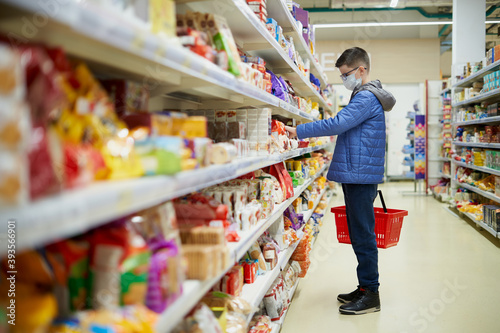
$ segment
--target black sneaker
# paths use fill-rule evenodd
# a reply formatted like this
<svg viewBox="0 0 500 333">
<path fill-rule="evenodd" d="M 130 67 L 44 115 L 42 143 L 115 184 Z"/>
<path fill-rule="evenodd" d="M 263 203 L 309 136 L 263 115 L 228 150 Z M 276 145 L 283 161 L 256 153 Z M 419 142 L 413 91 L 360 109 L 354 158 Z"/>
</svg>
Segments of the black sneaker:
<svg viewBox="0 0 500 333">
<path fill-rule="evenodd" d="M 359 289 L 358 295 L 349 303 L 341 305 L 339 309 L 341 314 L 352 315 L 357 315 L 371 313 L 380 311 L 380 303 L 379 292 L 375 293 L 368 290 Z"/>
<path fill-rule="evenodd" d="M 360 292 L 360 288 L 358 287 L 356 290 L 350 293 L 346 294 L 339 294 L 337 298 L 338 301 L 345 304 L 350 302 L 354 300 Z"/>
</svg>

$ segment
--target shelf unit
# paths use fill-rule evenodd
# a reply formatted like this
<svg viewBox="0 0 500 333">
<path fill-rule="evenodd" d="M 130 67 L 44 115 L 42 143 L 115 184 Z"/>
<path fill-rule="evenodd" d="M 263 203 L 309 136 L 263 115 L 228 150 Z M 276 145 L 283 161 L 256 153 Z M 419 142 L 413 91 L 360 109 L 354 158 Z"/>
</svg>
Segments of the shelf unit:
<svg viewBox="0 0 500 333">
<path fill-rule="evenodd" d="M 411 163 L 407 163 L 408 160 L 404 159 L 402 163 L 405 166 L 409 166 L 410 170 L 403 179 L 414 179 L 414 170 L 415 148 L 414 138 L 415 122 L 415 112 L 411 111 L 410 110 L 407 114 L 406 118 L 410 120 L 410 121 L 407 128 L 408 134 L 406 139 L 410 141 L 410 145 L 412 148 L 408 152 L 406 152 L 403 146 L 403 152 L 405 155 L 409 155 L 410 158 L 412 162 Z"/>
<path fill-rule="evenodd" d="M 485 75 L 490 73 L 499 69 L 500 65 L 500 61 L 498 61 L 491 64 L 464 79 L 459 81 L 452 86 L 452 88 L 460 88 L 471 87 L 474 82 L 482 81 Z"/>
<path fill-rule="evenodd" d="M 474 186 L 468 184 L 456 182 L 455 180 L 455 183 L 459 186 L 479 194 L 484 197 L 494 201 L 498 203 L 500 203 L 500 197 L 498 197 L 493 193 L 485 191 L 482 190 Z"/>
<path fill-rule="evenodd" d="M 231 259 L 229 266 L 215 278 L 206 281 L 192 280 L 186 281 L 183 287 L 183 293 L 178 300 L 162 314 L 159 317 L 156 327 L 159 332 L 168 332 L 172 330 L 181 318 L 183 318 L 213 285 L 222 278 L 247 251 L 250 247 L 258 238 L 266 230 L 275 222 L 284 211 L 307 187 L 313 183 L 315 179 L 323 174 L 327 169 L 329 165 L 325 165 L 314 177 L 312 177 L 301 186 L 294 188 L 294 196 L 277 206 L 269 218 L 261 221 L 249 231 L 242 233 L 240 241 L 236 243 L 229 243 Z M 277 275 L 269 282 L 272 283 L 279 273 L 279 266 L 278 269 L 267 273 L 262 277 L 270 278 L 273 273 Z M 282 255 L 280 258 L 281 262 L 287 258 Z M 263 286 L 265 282 L 261 280 Z M 285 250 L 284 254 L 289 253 Z M 267 291 L 268 287 L 263 292 Z"/>
<path fill-rule="evenodd" d="M 453 126 L 466 126 L 478 124 L 498 123 L 500 123 L 500 116 L 495 116 L 493 117 L 489 117 L 481 119 L 465 121 L 455 122 L 452 123 Z"/>
<path fill-rule="evenodd" d="M 500 88 L 498 88 L 485 93 L 479 95 L 460 102 L 452 103 L 452 106 L 455 107 L 463 106 L 490 100 L 496 98 L 497 100 L 500 96 Z"/>
<path fill-rule="evenodd" d="M 245 106 L 260 107 L 271 107 L 278 114 L 283 113 L 300 121 L 311 121 L 316 119 L 270 94 L 236 78 L 209 61 L 176 44 L 175 41 L 159 37 L 131 24 L 96 5 L 89 3 L 67 2 L 48 22 L 43 29 L 43 34 L 39 34 L 33 39 L 52 45 L 63 46 L 67 53 L 96 64 L 96 68 L 106 67 L 106 71 L 142 81 L 145 77 L 161 86 L 151 92 L 152 97 L 159 97 L 155 103 L 158 107 L 187 109 L 208 108 L 228 108 Z M 270 63 L 281 63 L 291 67 L 281 68 L 287 73 L 286 77 L 299 85 L 295 88 L 322 105 L 327 110 L 332 111 L 330 106 L 319 94 L 298 70 L 295 65 L 290 63 L 279 45 L 272 43 L 271 35 L 259 21 L 243 0 L 223 0 L 224 4 L 232 7 L 229 23 L 234 32 L 235 38 L 245 40 L 247 35 L 265 43 L 255 44 L 272 50 Z M 38 4 L 28 0 L 5 0 L 0 17 L 19 17 L 38 10 Z M 23 28 L 21 19 L 0 20 L 0 31 L 20 34 Z M 212 2 L 206 1 L 201 4 L 206 8 Z M 179 98 L 183 93 L 193 98 Z M 220 6 L 223 2 L 216 2 L 215 6 Z"/>
<path fill-rule="evenodd" d="M 61 47 L 71 56 L 85 61 L 93 71 L 110 76 L 152 83 L 156 86 L 151 92 L 150 109 L 199 109 L 256 108 L 269 107 L 275 113 L 304 123 L 317 119 L 286 102 L 236 77 L 207 60 L 178 45 L 177 40 L 160 37 L 149 32 L 144 27 L 92 2 L 66 1 L 47 20 L 30 41 Z M 0 211 L 2 220 L 13 218 L 20 221 L 16 230 L 21 236 L 17 243 L 17 251 L 42 245 L 76 235 L 115 219 L 131 213 L 279 162 L 311 152 L 332 147 L 332 142 L 320 146 L 310 147 L 273 155 L 244 158 L 225 165 L 219 165 L 180 173 L 173 176 L 159 176 L 117 181 L 96 182 L 89 186 L 39 200 L 22 207 Z M 302 74 L 243 0 L 224 0 L 216 1 L 178 0 L 178 6 L 223 14 L 239 46 L 250 53 L 264 58 L 272 70 L 291 81 L 295 90 L 304 97 L 309 97 L 327 111 L 335 113 L 329 101 L 325 100 L 310 82 L 308 76 Z M 244 254 L 255 241 L 314 180 L 327 170 L 328 163 L 316 175 L 294 190 L 294 196 L 276 207 L 269 218 L 261 221 L 249 231 L 240 233 L 240 242 L 229 244 L 230 264 L 217 276 L 206 281 L 190 280 L 184 282 L 182 295 L 159 317 L 156 327 L 159 332 L 170 332 L 201 298 Z M 304 59 L 310 60 L 312 73 L 326 86 L 327 78 L 317 60 L 310 51 L 284 0 L 268 1 L 268 16 L 275 18 L 283 28 L 285 33 L 292 36 L 298 51 Z M 39 4 L 29 0 L 4 0 L 0 5 L 0 32 L 22 35 L 24 27 L 22 18 L 40 12 Z M 281 253 L 278 268 L 265 275 L 266 279 L 259 279 L 263 291 L 269 280 L 283 268 L 299 242 Z M 315 201 L 313 210 L 304 213 L 305 218 L 309 219 L 325 191 Z M 0 232 L 5 233 L 6 225 L 1 224 Z"/>
<path fill-rule="evenodd" d="M 468 184 L 460 183 L 454 179 L 458 167 L 463 167 L 479 171 L 497 176 L 500 176 L 500 171 L 484 167 L 474 165 L 451 159 L 452 185 L 454 189 L 463 188 L 476 193 L 482 197 L 493 201 L 500 205 L 500 198 L 493 193 L 482 190 L 474 186 Z M 500 62 L 498 61 L 458 82 L 452 86 L 452 93 L 463 88 L 471 87 L 474 82 L 482 82 L 484 76 L 492 72 L 497 71 L 500 67 Z M 495 101 L 500 99 L 500 88 L 490 91 L 460 102 L 452 103 L 452 109 L 455 113 L 458 107 L 473 105 L 486 101 Z M 500 116 L 494 116 L 481 119 L 477 119 L 465 121 L 452 121 L 453 134 L 459 126 L 486 125 L 496 125 L 500 124 Z M 465 142 L 451 141 L 458 151 L 460 147 L 480 148 L 489 149 L 500 149 L 500 143 Z M 482 221 L 476 221 L 475 216 L 467 213 L 460 213 L 470 219 L 496 237 L 500 235 Z M 453 120 L 457 118 L 452 116 Z"/>
<path fill-rule="evenodd" d="M 319 146 L 304 148 L 275 155 L 263 156 L 241 159 L 229 164 L 219 165 L 179 173 L 173 176 L 156 176 L 139 178 L 120 181 L 106 181 L 94 183 L 84 188 L 66 191 L 58 195 L 41 199 L 25 206 L 7 210 L 0 210 L 0 216 L 3 220 L 14 219 L 24 222 L 17 225 L 18 231 L 24 236 L 17 241 L 18 250 L 44 245 L 51 242 L 78 234 L 103 224 L 111 220 L 183 195 L 238 177 L 252 171 L 321 149 L 331 147 L 331 143 Z M 4 223 L 0 228 L 0 232 L 6 232 L 7 227 Z"/>
<path fill-rule="evenodd" d="M 486 173 L 492 174 L 498 176 L 500 176 L 500 170 L 497 170 L 485 167 L 478 166 L 471 164 L 463 163 L 465 162 L 454 161 L 454 163 L 455 165 L 467 168 L 472 169 Z"/>
<path fill-rule="evenodd" d="M 476 143 L 470 142 L 452 141 L 453 145 L 457 146 L 472 147 L 481 148 L 500 149 L 500 143 Z"/>
<path fill-rule="evenodd" d="M 291 257 L 304 235 L 303 228 L 302 228 L 297 232 L 299 240 L 290 246 L 284 251 L 279 254 L 278 264 L 272 271 L 265 274 L 266 275 L 259 276 L 253 284 L 244 284 L 242 292 L 242 298 L 246 300 L 252 307 L 257 307 L 274 281 L 290 260 Z M 326 187 L 315 201 L 312 209 L 304 213 L 304 221 L 308 221 L 317 207 L 320 201 L 326 192 Z"/>
<path fill-rule="evenodd" d="M 476 225 L 482 228 L 492 235 L 497 238 L 499 238 L 499 233 L 482 221 L 480 221 L 476 220 L 475 216 L 472 214 L 465 212 L 459 212 L 468 218 L 475 223 L 476 223 Z"/>
</svg>

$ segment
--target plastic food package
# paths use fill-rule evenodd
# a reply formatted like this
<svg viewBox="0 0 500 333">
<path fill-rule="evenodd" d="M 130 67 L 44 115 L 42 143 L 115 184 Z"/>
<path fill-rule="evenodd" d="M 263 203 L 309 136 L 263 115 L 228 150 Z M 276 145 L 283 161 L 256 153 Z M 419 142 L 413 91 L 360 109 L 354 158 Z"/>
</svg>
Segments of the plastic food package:
<svg viewBox="0 0 500 333">
<path fill-rule="evenodd" d="M 80 311 L 86 309 L 86 303 L 88 295 L 87 282 L 89 275 L 89 243 L 84 240 L 65 240 L 50 245 L 46 247 L 48 261 L 51 263 L 58 283 L 56 287 L 58 298 L 59 314 L 64 315 L 68 315 L 75 311 Z"/>
<path fill-rule="evenodd" d="M 0 152 L 0 159 L 2 162 L 0 165 L 0 207 L 11 207 L 17 205 L 22 205 L 27 203 L 29 198 L 28 181 L 28 171 L 26 155 L 20 154 L 13 154 L 9 152 Z"/>
<path fill-rule="evenodd" d="M 205 280 L 211 278 L 216 275 L 215 267 L 213 263 L 214 259 L 218 253 L 218 246 L 210 245 L 183 245 L 182 248 L 185 259 L 186 258 L 188 266 L 187 274 L 187 278 L 190 279 Z"/>
<path fill-rule="evenodd" d="M 15 260 L 16 270 L 24 273 L 16 275 L 15 302 L 15 312 L 16 318 L 15 325 L 9 325 L 9 332 L 18 333 L 43 331 L 47 329 L 57 314 L 57 303 L 53 294 L 49 292 L 53 288 L 55 281 L 53 271 L 50 270 L 50 266 L 46 261 L 45 256 L 39 252 L 31 250 L 27 250 L 17 254 Z M 10 281 L 6 279 L 4 272 L 10 271 L 8 264 L 7 258 L 2 260 L 2 271 L 0 275 L 3 279 L 0 283 L 1 289 L 6 291 L 2 298 L 2 307 L 10 306 L 3 301 L 8 301 L 7 297 Z M 7 316 L 7 320 L 12 319 Z"/>
<path fill-rule="evenodd" d="M 186 318 L 174 328 L 173 333 L 194 333 L 198 332 L 211 333 L 224 333 L 220 325 L 211 309 L 206 305 L 202 303 L 197 306 L 194 311 L 192 315 Z"/>
<path fill-rule="evenodd" d="M 146 298 L 146 306 L 153 311 L 160 313 L 162 312 L 179 297 L 182 292 L 182 285 L 184 278 L 180 254 L 176 242 L 172 240 L 170 241 L 159 241 L 150 245 L 151 250 L 153 253 L 151 257 Z"/>
<path fill-rule="evenodd" d="M 256 242 L 250 247 L 249 252 L 250 258 L 254 260 L 258 260 L 258 270 L 259 274 L 261 274 L 266 271 L 267 271 L 267 267 L 266 262 L 258 242 Z"/>
<path fill-rule="evenodd" d="M 244 280 L 245 284 L 250 284 L 254 283 L 257 275 L 258 260 L 247 260 L 243 263 L 244 273 Z"/>
<path fill-rule="evenodd" d="M 271 243 L 265 243 L 262 248 L 264 259 L 266 263 L 267 270 L 269 271 L 274 269 L 277 264 L 278 260 L 278 252 L 276 248 L 275 244 Z"/>
<path fill-rule="evenodd" d="M 146 296 L 149 265 L 151 254 L 143 238 L 122 220 L 96 230 L 90 236 L 91 249 L 90 254 L 90 290 L 92 297 L 92 308 L 97 309 L 103 308 L 107 309 L 121 305 L 143 304 Z"/>
<path fill-rule="evenodd" d="M 231 162 L 231 161 L 237 157 L 238 153 L 236 148 L 234 145 L 227 143 L 217 143 L 219 144 L 215 144 L 212 146 L 211 155 L 211 163 L 214 164 L 223 164 Z"/>
<path fill-rule="evenodd" d="M 244 282 L 244 270 L 242 266 L 236 265 L 230 270 L 226 274 L 221 281 L 221 291 L 227 294 L 234 296 L 240 296 L 241 292 Z"/>
<path fill-rule="evenodd" d="M 148 112 L 149 94 L 149 90 L 144 85 L 132 81 L 120 80 L 103 80 L 102 84 L 109 94 L 112 102 L 114 104 L 116 113 L 120 116 L 127 113 L 144 112 Z"/>
<path fill-rule="evenodd" d="M 227 24 L 225 18 L 218 15 L 211 14 L 207 14 L 207 25 L 210 29 L 214 44 L 215 48 L 219 51 L 223 51 L 227 54 L 228 62 L 228 71 L 236 76 L 240 75 L 239 65 L 241 61 L 233 36 L 230 29 Z"/>
</svg>

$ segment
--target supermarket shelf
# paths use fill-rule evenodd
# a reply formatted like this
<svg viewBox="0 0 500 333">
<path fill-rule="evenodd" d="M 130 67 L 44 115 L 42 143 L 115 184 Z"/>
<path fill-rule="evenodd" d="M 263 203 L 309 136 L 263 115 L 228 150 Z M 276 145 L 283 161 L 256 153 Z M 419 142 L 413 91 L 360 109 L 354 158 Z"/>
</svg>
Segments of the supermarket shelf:
<svg viewBox="0 0 500 333">
<path fill-rule="evenodd" d="M 248 249 L 258 238 L 262 233 L 266 230 L 281 216 L 288 206 L 290 206 L 295 199 L 299 197 L 302 192 L 310 185 L 314 182 L 314 180 L 323 174 L 323 172 L 327 170 L 329 164 L 325 164 L 319 171 L 315 176 L 306 181 L 300 186 L 294 189 L 294 196 L 288 199 L 284 202 L 278 205 L 274 210 L 272 214 L 266 221 L 266 222 L 253 229 L 246 232 L 240 234 L 241 239 L 238 243 L 230 244 L 231 251 L 235 253 L 236 260 L 238 260 L 245 255 Z"/>
<path fill-rule="evenodd" d="M 446 161 L 450 162 L 453 160 L 450 158 L 446 157 L 442 157 L 441 159 L 442 161 Z"/>
<path fill-rule="evenodd" d="M 481 190 L 474 186 L 467 184 L 456 182 L 457 185 L 464 188 L 479 194 L 482 196 L 492 200 L 498 203 L 500 203 L 500 197 L 498 197 L 494 194 L 486 191 Z"/>
<path fill-rule="evenodd" d="M 312 177 L 300 187 L 294 189 L 295 195 L 284 202 L 274 209 L 273 213 L 268 219 L 260 221 L 252 230 L 240 234 L 241 238 L 239 242 L 235 243 L 229 243 L 231 258 L 230 265 L 216 278 L 207 281 L 187 280 L 183 286 L 183 293 L 179 299 L 159 317 L 156 327 L 161 332 L 170 332 L 175 326 L 179 320 L 185 316 L 206 292 L 218 281 L 222 278 L 227 271 L 233 267 L 234 263 L 241 259 L 248 250 L 248 249 L 269 226 L 273 224 L 276 220 L 283 212 L 309 185 L 327 169 L 328 165 L 326 165 L 313 177 Z M 272 282 L 280 272 L 280 268 L 278 263 L 275 270 L 268 272 L 264 275 L 265 280 L 258 280 L 252 286 L 259 282 L 258 286 L 262 283 L 262 289 L 268 278 Z M 286 255 L 291 256 L 293 252 L 285 251 L 279 259 L 279 264 L 284 260 L 286 260 Z M 268 286 L 262 293 L 267 292 Z M 275 277 L 271 280 L 271 279 L 275 273 Z"/>
<path fill-rule="evenodd" d="M 497 116 L 493 117 L 489 117 L 481 119 L 465 121 L 455 122 L 452 123 L 452 126 L 463 126 L 479 124 L 498 123 L 500 123 L 500 116 Z"/>
<path fill-rule="evenodd" d="M 475 147 L 479 148 L 483 148 L 500 149 L 500 143 L 478 143 L 464 142 L 452 141 L 452 144 L 458 146 Z"/>
<path fill-rule="evenodd" d="M 145 177 L 120 181 L 106 181 L 94 183 L 84 188 L 65 191 L 58 195 L 42 199 L 25 206 L 0 211 L 0 218 L 4 221 L 12 218 L 22 222 L 17 225 L 18 232 L 24 236 L 19 238 L 17 244 L 17 250 L 35 247 L 79 234 L 112 220 L 166 201 L 240 176 L 252 171 L 295 157 L 330 146 L 329 144 L 299 149 L 281 154 L 241 159 L 229 164 L 212 166 L 205 168 L 183 172 L 173 176 L 161 176 Z M 7 224 L 0 224 L 0 233 L 6 232 Z"/>
<path fill-rule="evenodd" d="M 278 263 L 272 271 L 268 272 L 264 275 L 257 277 L 256 281 L 252 284 L 244 284 L 242 292 L 241 297 L 251 304 L 253 308 L 258 306 L 273 283 L 278 276 L 281 271 L 286 265 L 289 261 L 293 253 L 297 247 L 304 235 L 302 229 L 298 232 L 299 240 L 292 245 L 284 251 L 279 254 Z"/>
<path fill-rule="evenodd" d="M 440 94 L 441 95 L 443 95 L 452 91 L 451 90 L 450 88 L 445 88 L 447 89 L 442 90 Z"/>
<path fill-rule="evenodd" d="M 476 170 L 487 173 L 492 174 L 498 176 L 500 176 L 500 170 L 497 170 L 485 167 L 478 166 L 457 161 L 454 161 L 452 162 L 458 166 L 461 166 L 467 168 Z"/>
<path fill-rule="evenodd" d="M 151 90 L 151 104 L 155 108 L 191 109 L 251 106 L 256 107 L 269 107 L 284 112 L 281 108 L 282 100 L 248 83 L 238 79 L 209 61 L 176 44 L 176 40 L 159 37 L 101 7 L 88 2 L 84 6 L 81 2 L 66 1 L 55 14 L 51 16 L 48 22 L 31 41 L 62 46 L 68 54 L 86 60 L 93 69 L 104 72 L 119 77 L 125 77 L 158 87 Z M 30 13 L 37 12 L 39 8 L 37 3 L 29 0 L 4 0 L 1 5 L 0 18 L 0 31 L 22 35 L 24 27 L 21 18 Z M 310 121 L 315 119 L 291 106 L 286 111 L 294 110 L 286 115 L 301 121 Z M 315 91 L 311 94 L 317 97 Z"/>
<path fill-rule="evenodd" d="M 266 27 L 253 12 L 244 0 L 219 0 L 217 1 L 212 1 L 192 2 L 184 5 L 195 11 L 219 13 L 225 17 L 233 35 L 237 42 L 243 49 L 247 50 L 252 54 L 260 57 L 266 60 L 267 65 L 272 69 L 275 74 L 283 74 L 292 84 L 295 90 L 301 95 L 305 97 L 313 97 L 317 102 L 321 103 L 322 98 L 313 87 L 310 82 L 309 77 L 300 72 L 297 65 L 292 61 L 279 44 L 272 36 Z"/>
<path fill-rule="evenodd" d="M 280 330 L 283 324 L 289 309 L 289 307 L 288 307 L 283 314 L 280 319 L 280 320 L 273 323 L 274 325 L 278 326 Z M 300 278 L 298 278 L 296 282 L 292 288 L 290 292 L 290 300 L 292 300 L 296 290 L 300 281 Z"/>
<path fill-rule="evenodd" d="M 326 192 L 326 185 L 325 187 L 318 196 L 316 200 L 314 202 L 313 207 L 312 209 L 302 213 L 304 222 L 307 223 L 316 209 L 319 203 L 325 194 Z"/>
<path fill-rule="evenodd" d="M 494 237 L 499 238 L 499 233 L 482 221 L 480 221 L 476 220 L 474 215 L 470 213 L 466 212 L 459 212 L 461 213 L 482 228 L 494 236 Z"/>
<path fill-rule="evenodd" d="M 452 86 L 453 88 L 462 87 L 468 87 L 472 86 L 472 83 L 479 81 L 483 81 L 483 76 L 496 70 L 500 67 L 500 61 L 498 61 L 494 63 L 489 65 L 475 73 L 464 79 L 458 82 Z"/>
<path fill-rule="evenodd" d="M 296 50 L 300 53 L 304 60 L 309 58 L 311 65 L 311 73 L 320 80 L 322 86 L 326 87 L 327 83 L 327 79 L 321 66 L 314 56 L 312 55 L 309 47 L 306 43 L 302 35 L 302 31 L 298 27 L 295 20 L 289 10 L 287 5 L 284 0 L 273 0 L 267 2 L 267 7 L 268 17 L 274 18 L 283 29 L 285 34 L 292 36 L 295 44 Z"/>
<path fill-rule="evenodd" d="M 486 93 L 481 94 L 477 96 L 460 102 L 454 103 L 452 103 L 452 107 L 455 107 L 477 103 L 488 100 L 500 97 L 500 88 L 494 90 L 492 90 Z"/>
<path fill-rule="evenodd" d="M 447 178 L 447 179 L 451 179 L 451 175 L 440 172 L 438 177 Z M 436 177 L 431 177 L 434 178 L 438 178 Z"/>
</svg>

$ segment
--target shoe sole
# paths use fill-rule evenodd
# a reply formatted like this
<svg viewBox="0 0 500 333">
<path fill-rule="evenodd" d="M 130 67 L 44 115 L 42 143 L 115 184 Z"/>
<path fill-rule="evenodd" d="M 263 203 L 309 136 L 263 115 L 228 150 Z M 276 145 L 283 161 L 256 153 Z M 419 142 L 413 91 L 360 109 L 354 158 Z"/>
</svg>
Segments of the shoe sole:
<svg viewBox="0 0 500 333">
<path fill-rule="evenodd" d="M 341 309 L 339 307 L 339 311 L 341 314 L 350 315 L 359 315 L 371 313 L 378 312 L 381 310 L 380 306 L 375 307 L 359 311 L 353 311 Z"/>
<path fill-rule="evenodd" d="M 337 297 L 337 300 L 341 303 L 346 304 L 350 302 L 350 301 L 343 299 L 339 297 Z"/>
</svg>

